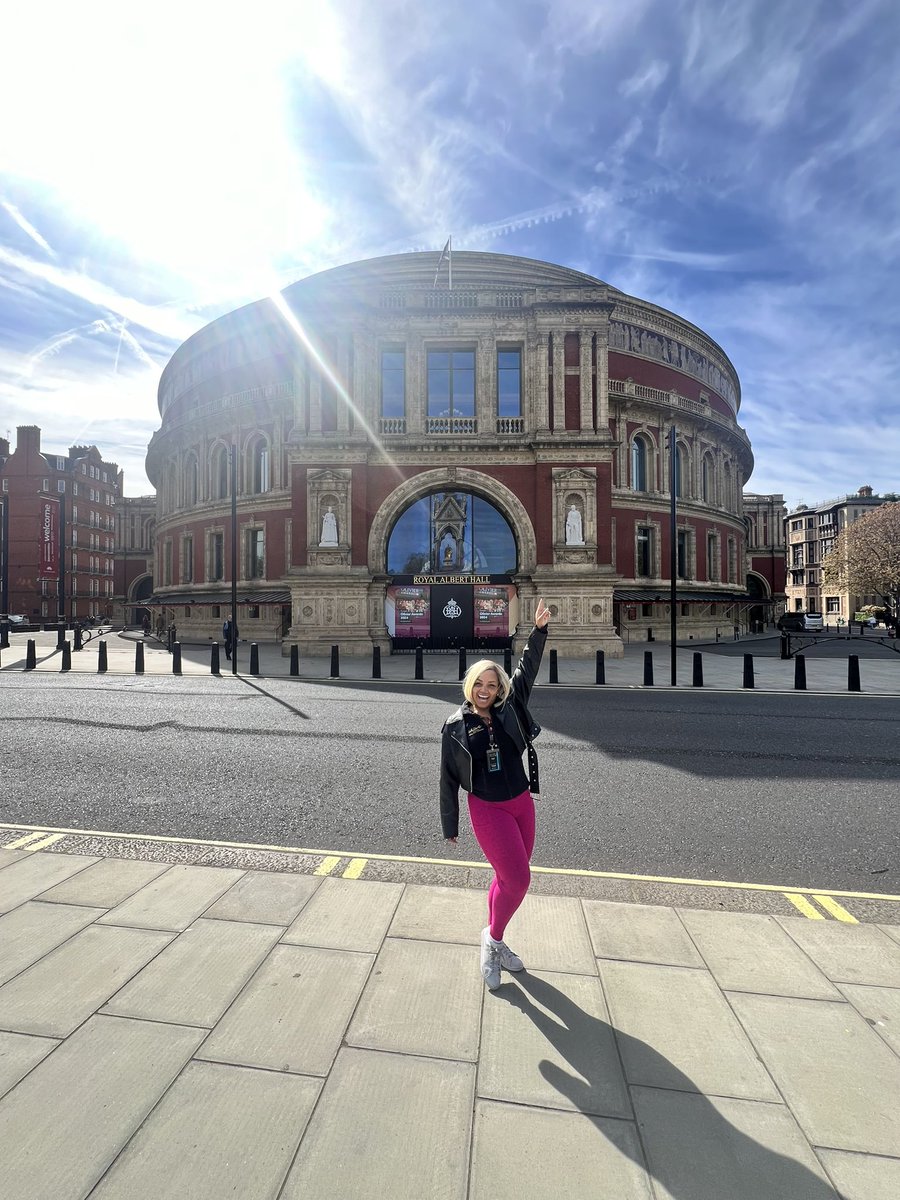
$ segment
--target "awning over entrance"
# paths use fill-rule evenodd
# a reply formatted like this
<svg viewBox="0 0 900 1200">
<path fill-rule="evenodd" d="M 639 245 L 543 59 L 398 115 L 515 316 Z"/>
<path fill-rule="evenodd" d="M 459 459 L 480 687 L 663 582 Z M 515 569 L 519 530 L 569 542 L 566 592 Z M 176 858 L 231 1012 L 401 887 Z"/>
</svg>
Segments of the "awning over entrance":
<svg viewBox="0 0 900 1200">
<path fill-rule="evenodd" d="M 775 602 L 771 599 L 751 597 L 744 593 L 725 592 L 707 593 L 677 589 L 676 596 L 676 603 L 701 604 L 748 605 L 746 606 L 771 605 Z M 614 589 L 613 598 L 615 602 L 636 604 L 667 603 L 671 600 L 668 589 L 637 588 L 633 589 Z"/>
<path fill-rule="evenodd" d="M 228 591 L 206 592 L 192 595 L 180 593 L 158 593 L 141 602 L 147 606 L 206 605 L 230 605 L 232 592 Z M 249 593 L 239 588 L 237 600 L 239 605 L 288 604 L 292 601 L 288 590 L 268 590 Z"/>
</svg>

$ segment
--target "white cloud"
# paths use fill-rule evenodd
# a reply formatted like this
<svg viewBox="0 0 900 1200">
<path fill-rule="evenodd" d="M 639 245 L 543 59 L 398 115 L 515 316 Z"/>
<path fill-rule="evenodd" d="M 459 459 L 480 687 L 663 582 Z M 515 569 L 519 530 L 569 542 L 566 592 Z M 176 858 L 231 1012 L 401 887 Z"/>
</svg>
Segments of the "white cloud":
<svg viewBox="0 0 900 1200">
<path fill-rule="evenodd" d="M 669 75 L 669 65 L 658 59 L 654 59 L 644 68 L 619 85 L 619 93 L 627 99 L 654 93 Z"/>
</svg>

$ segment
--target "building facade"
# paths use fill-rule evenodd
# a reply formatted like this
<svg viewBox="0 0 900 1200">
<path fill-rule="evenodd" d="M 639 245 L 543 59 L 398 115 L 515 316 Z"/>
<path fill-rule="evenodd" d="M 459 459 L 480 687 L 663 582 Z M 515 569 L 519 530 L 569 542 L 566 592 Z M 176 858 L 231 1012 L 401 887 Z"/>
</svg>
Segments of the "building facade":
<svg viewBox="0 0 900 1200">
<path fill-rule="evenodd" d="M 802 504 L 787 514 L 785 520 L 787 551 L 787 608 L 791 611 L 821 612 L 827 623 L 834 625 L 847 623 L 863 606 L 881 603 L 881 597 L 825 590 L 822 580 L 822 564 L 840 532 L 869 511 L 897 498 L 896 494 L 878 495 L 866 484 L 854 494 L 848 494 L 812 507 Z"/>
<path fill-rule="evenodd" d="M 753 463 L 748 437 L 738 424 L 739 380 L 726 354 L 702 330 L 672 313 L 566 267 L 503 255 L 454 252 L 452 290 L 435 254 L 415 253 L 365 261 L 323 272 L 213 322 L 182 345 L 163 372 L 159 389 L 161 424 L 148 449 L 147 470 L 158 496 L 154 604 L 172 610 L 181 636 L 215 637 L 229 604 L 232 570 L 237 572 L 242 638 L 277 638 L 315 652 L 337 643 L 350 652 L 429 646 L 500 647 L 528 629 L 535 599 L 542 594 L 551 608 L 555 642 L 563 652 L 621 654 L 623 641 L 667 634 L 670 548 L 669 494 L 673 475 L 678 499 L 675 545 L 680 637 L 746 621 L 744 487 Z M 232 486 L 236 492 L 236 537 L 231 536 Z M 675 426 L 674 466 L 666 446 Z"/>
<path fill-rule="evenodd" d="M 96 446 L 71 446 L 66 457 L 41 451 L 41 430 L 35 426 L 19 426 L 14 451 L 5 438 L 0 441 L 0 613 L 25 616 L 30 623 L 76 621 L 91 618 L 111 619 L 113 612 L 113 564 L 115 548 L 114 508 L 122 486 L 122 476 L 117 464 L 105 461 Z"/>
<path fill-rule="evenodd" d="M 768 624 L 773 623 L 784 610 L 786 601 L 786 565 L 784 520 L 787 511 L 782 494 L 759 494 L 746 492 L 742 495 L 746 528 L 746 576 L 748 595 L 760 602 L 751 606 L 748 612 L 748 623 L 751 630 L 761 631 Z"/>
<path fill-rule="evenodd" d="M 116 622 L 128 626 L 139 626 L 152 616 L 147 604 L 153 593 L 154 554 L 153 549 L 156 518 L 156 495 L 138 497 L 120 497 L 116 505 L 115 516 L 116 530 L 114 568 L 114 598 L 113 615 Z M 165 624 L 170 623 L 166 614 L 162 613 Z"/>
</svg>

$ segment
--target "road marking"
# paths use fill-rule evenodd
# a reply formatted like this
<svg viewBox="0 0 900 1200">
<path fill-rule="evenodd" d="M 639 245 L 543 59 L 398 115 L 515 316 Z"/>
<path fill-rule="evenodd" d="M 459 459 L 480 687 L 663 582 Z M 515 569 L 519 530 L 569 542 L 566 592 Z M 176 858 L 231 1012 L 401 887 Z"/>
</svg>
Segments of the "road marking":
<svg viewBox="0 0 900 1200">
<path fill-rule="evenodd" d="M 330 875 L 342 859 L 338 856 L 326 856 L 312 874 L 319 876 L 323 876 Z"/>
<path fill-rule="evenodd" d="M 846 909 L 830 896 L 822 894 L 813 894 L 813 898 L 829 913 L 838 920 L 846 923 L 859 924 L 858 920 Z"/>
<path fill-rule="evenodd" d="M 38 851 L 64 839 L 68 835 L 57 833 L 48 836 L 38 841 L 28 844 L 25 848 L 26 851 L 31 852 Z"/>
<path fill-rule="evenodd" d="M 785 892 L 785 898 L 804 916 L 810 919 L 817 920 L 825 920 L 826 918 L 814 906 L 806 897 L 800 894 Z"/>
<path fill-rule="evenodd" d="M 360 877 L 367 863 L 367 859 L 363 858 L 354 858 L 350 860 L 347 868 L 343 873 L 342 878 L 355 879 Z"/>
<path fill-rule="evenodd" d="M 42 829 L 35 832 L 30 833 L 11 842 L 5 844 L 5 848 L 13 849 L 22 848 L 42 837 L 49 831 Z M 61 837 L 65 835 L 57 835 Z"/>
<path fill-rule="evenodd" d="M 60 833 L 81 837 L 92 837 L 138 841 L 167 845 L 183 845 L 270 852 L 318 857 L 352 858 L 364 857 L 371 861 L 459 867 L 471 869 L 492 870 L 490 864 L 482 860 L 478 861 L 371 853 L 363 856 L 359 850 L 341 851 L 270 844 L 246 843 L 210 839 L 62 827 L 52 828 L 0 822 L 0 829 L 18 830 L 31 828 L 38 834 Z M 808 894 L 812 889 L 772 884 L 662 876 L 575 868 L 542 867 L 532 864 L 531 873 L 594 879 L 604 879 L 777 893 L 787 896 Z M 860 892 L 830 888 L 827 893 L 832 897 L 900 902 L 899 894 Z"/>
</svg>

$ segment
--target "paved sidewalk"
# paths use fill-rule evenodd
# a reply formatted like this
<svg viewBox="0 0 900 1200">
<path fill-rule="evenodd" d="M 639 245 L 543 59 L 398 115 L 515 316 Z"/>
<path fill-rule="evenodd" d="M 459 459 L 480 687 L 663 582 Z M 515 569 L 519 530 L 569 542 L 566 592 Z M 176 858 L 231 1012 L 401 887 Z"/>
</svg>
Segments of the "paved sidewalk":
<svg viewBox="0 0 900 1200">
<path fill-rule="evenodd" d="M 478 938 L 484 919 L 484 891 L 0 849 L 0 1190 L 5 1200 L 191 1200 L 379 1197 L 389 1200 L 611 1199 L 615 1200 L 887 1200 L 900 1196 L 900 928 L 635 905 L 532 894 L 507 935 L 529 969 L 488 995 L 478 973 Z"/>
<path fill-rule="evenodd" d="M 743 688 L 743 654 L 754 655 L 754 686 L 758 691 L 795 691 L 795 661 L 779 659 L 780 639 L 771 634 L 745 636 L 738 642 L 680 644 L 676 650 L 678 688 L 692 688 L 694 652 L 702 653 L 704 688 L 736 691 Z M 809 647 L 805 655 L 807 691 L 823 693 L 846 693 L 848 689 L 848 651 L 859 655 L 862 693 L 900 696 L 900 654 L 890 647 L 899 643 L 870 637 Z M 627 645 L 623 659 L 606 659 L 605 670 L 607 687 L 643 687 L 645 651 L 652 651 L 655 687 L 670 689 L 671 657 L 668 643 L 653 642 Z M 172 674 L 172 657 L 154 636 L 146 639 L 136 631 L 114 631 L 105 637 L 109 675 L 135 675 L 135 645 L 143 644 L 146 675 Z M 561 650 L 558 657 L 558 680 L 561 685 L 595 686 L 596 660 L 566 658 Z M 423 674 L 426 682 L 456 682 L 458 678 L 458 654 L 425 653 Z M 280 645 L 262 642 L 258 647 L 260 676 L 272 678 L 289 676 L 290 659 L 282 655 Z M 182 674 L 187 675 L 210 675 L 211 645 L 185 642 L 182 646 Z M 31 635 L 37 643 L 37 672 L 60 672 L 61 655 L 56 646 L 56 634 L 47 632 Z M 382 679 L 391 682 L 414 680 L 415 658 L 414 654 L 382 655 Z M 25 667 L 27 634 L 12 634 L 9 648 L 0 652 L 0 670 L 21 673 Z M 372 681 L 372 658 L 343 655 L 340 660 L 340 678 L 353 681 Z M 81 651 L 71 653 L 71 673 L 97 673 L 100 638 L 95 636 Z M 300 678 L 307 680 L 329 679 L 331 664 L 329 656 L 303 656 L 300 660 Z M 238 655 L 238 674 L 249 674 L 250 646 L 242 641 Z M 549 683 L 550 655 L 545 653 L 538 682 Z M 220 669 L 223 678 L 231 673 L 231 663 L 220 653 Z M 502 662 L 502 653 L 488 652 L 485 656 Z M 468 652 L 468 664 L 476 660 L 475 652 Z"/>
</svg>

